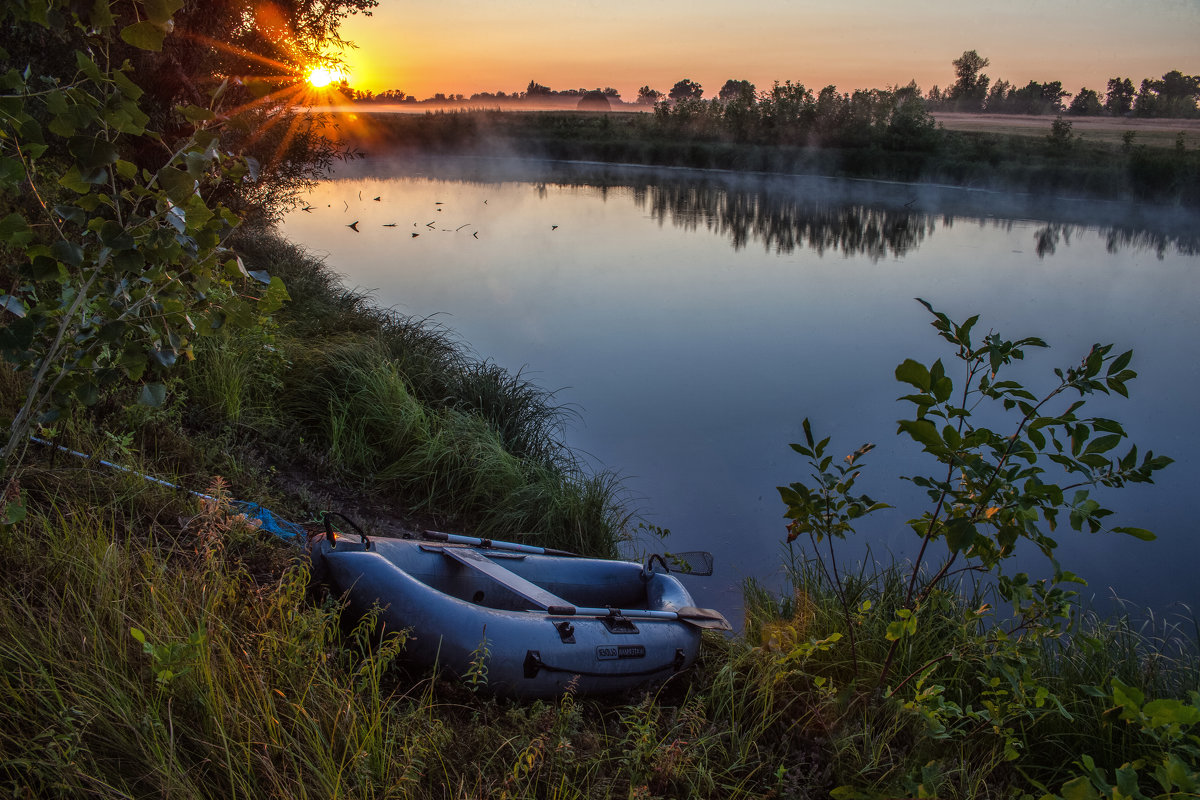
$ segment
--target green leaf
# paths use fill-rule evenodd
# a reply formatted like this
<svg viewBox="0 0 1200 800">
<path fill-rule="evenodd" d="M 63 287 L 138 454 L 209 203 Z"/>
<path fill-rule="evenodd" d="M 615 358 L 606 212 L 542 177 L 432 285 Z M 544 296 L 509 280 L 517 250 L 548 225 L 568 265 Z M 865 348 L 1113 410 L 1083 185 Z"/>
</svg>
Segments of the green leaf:
<svg viewBox="0 0 1200 800">
<path fill-rule="evenodd" d="M 76 159 L 82 173 L 86 174 L 118 161 L 119 154 L 115 145 L 99 137 L 85 136 L 74 136 L 68 140 L 68 150 Z"/>
<path fill-rule="evenodd" d="M 1142 711 L 1150 718 L 1151 726 L 1158 727 L 1169 725 L 1191 726 L 1200 723 L 1200 709 L 1194 706 L 1176 699 L 1157 699 L 1146 703 Z"/>
<path fill-rule="evenodd" d="M 259 302 L 259 313 L 266 315 L 272 314 L 291 298 L 281 278 L 276 275 L 270 279 L 270 284 Z"/>
<path fill-rule="evenodd" d="M 34 234 L 24 217 L 18 213 L 14 212 L 0 220 L 0 240 L 14 247 L 22 247 L 30 243 L 33 239 Z"/>
<path fill-rule="evenodd" d="M 22 183 L 26 177 L 25 167 L 19 159 L 5 157 L 0 159 L 0 184 L 15 185 Z"/>
<path fill-rule="evenodd" d="M 184 0 L 142 0 L 142 4 L 150 20 L 156 24 L 164 25 L 170 21 L 173 14 L 180 10 L 183 6 Z"/>
<path fill-rule="evenodd" d="M 153 407 L 159 407 L 165 402 L 166 390 L 165 385 L 161 383 L 150 383 L 143 386 L 138 398 L 138 403 L 142 405 Z"/>
<path fill-rule="evenodd" d="M 1131 361 L 1134 352 L 1130 350 L 1116 357 L 1110 364 L 1105 374 L 1110 376 L 1126 368 Z"/>
<path fill-rule="evenodd" d="M 143 50 L 158 52 L 161 51 L 167 32 L 164 26 L 148 20 L 132 24 L 121 30 L 120 35 L 121 39 L 133 46 Z"/>
<path fill-rule="evenodd" d="M 88 381 L 77 387 L 74 392 L 76 398 L 85 406 L 91 406 L 96 404 L 99 399 L 99 388 L 95 383 Z"/>
<path fill-rule="evenodd" d="M 137 101 L 143 94 L 144 90 L 139 86 L 123 71 L 118 70 L 112 73 L 112 78 L 114 82 L 121 90 L 124 95 L 131 100 Z"/>
<path fill-rule="evenodd" d="M 1084 776 L 1079 776 L 1063 784 L 1060 791 L 1063 800 L 1100 800 L 1101 796 L 1091 784 L 1088 778 Z"/>
<path fill-rule="evenodd" d="M 18 523 L 27 518 L 28 511 L 23 498 L 19 497 L 16 500 L 10 500 L 5 502 L 4 510 L 6 523 L 10 525 Z"/>
<path fill-rule="evenodd" d="M 102 29 L 114 26 L 116 21 L 111 11 L 109 0 L 95 0 L 91 12 L 90 21 L 92 26 L 96 28 Z"/>
<path fill-rule="evenodd" d="M 945 536 L 947 544 L 951 551 L 955 553 L 967 549 L 974 543 L 976 532 L 975 525 L 967 518 L 955 518 L 948 521 L 945 526 Z"/>
<path fill-rule="evenodd" d="M 194 104 L 178 108 L 178 110 L 190 123 L 195 123 L 199 121 L 208 121 L 216 118 L 216 114 L 210 109 L 198 106 Z"/>
<path fill-rule="evenodd" d="M 84 256 L 84 250 L 77 244 L 64 240 L 58 240 L 51 247 L 51 252 L 54 257 L 60 261 L 73 267 L 78 267 L 82 264 Z"/>
<path fill-rule="evenodd" d="M 928 391 L 930 387 L 930 373 L 924 365 L 912 359 L 907 359 L 896 368 L 895 376 L 898 381 L 910 384 L 923 391 Z"/>
<path fill-rule="evenodd" d="M 1143 541 L 1152 541 L 1157 538 L 1155 534 L 1149 530 L 1133 527 L 1120 526 L 1110 529 L 1114 532 L 1126 534 Z"/>
<path fill-rule="evenodd" d="M 165 189 L 171 201 L 178 205 L 184 204 L 194 194 L 197 184 L 195 179 L 185 171 L 170 167 L 165 167 L 158 171 L 158 179 Z"/>
<path fill-rule="evenodd" d="M 917 442 L 924 445 L 928 448 L 942 448 L 944 444 L 936 429 L 935 425 L 927 420 L 901 420 L 898 424 L 898 431 L 906 433 Z"/>
</svg>

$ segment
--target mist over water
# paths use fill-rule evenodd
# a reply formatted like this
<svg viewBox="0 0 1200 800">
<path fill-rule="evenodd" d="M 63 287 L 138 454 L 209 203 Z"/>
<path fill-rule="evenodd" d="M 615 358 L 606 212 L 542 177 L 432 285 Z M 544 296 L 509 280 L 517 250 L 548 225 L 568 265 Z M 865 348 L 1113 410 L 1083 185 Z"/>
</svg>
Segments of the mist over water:
<svg viewBox="0 0 1200 800">
<path fill-rule="evenodd" d="M 1200 561 L 1200 539 L 1185 504 L 1200 473 L 1200 426 L 1193 411 L 1200 380 L 1199 227 L 1175 211 L 909 185 L 482 159 L 414 163 L 352 162 L 316 190 L 281 226 L 287 237 L 320 254 L 352 285 L 372 289 L 378 303 L 421 318 L 435 314 L 485 358 L 526 373 L 581 411 L 568 443 L 621 473 L 647 521 L 673 530 L 667 544 L 672 549 L 711 549 L 717 557 L 717 576 L 690 583 L 699 600 L 739 618 L 739 582 L 748 576 L 777 581 L 784 528 L 776 486 L 806 478 L 805 463 L 786 446 L 800 440 L 803 417 L 841 453 L 875 441 L 859 488 L 897 507 L 872 517 L 847 555 L 913 557 L 918 540 L 903 522 L 920 511 L 923 496 L 897 477 L 933 469 L 914 445 L 895 436 L 895 420 L 906 414 L 892 370 L 905 358 L 952 360 L 915 296 L 960 320 L 981 313 L 980 327 L 1012 337 L 1041 336 L 1052 349 L 1031 355 L 1015 375 L 1035 387 L 1047 386 L 1053 367 L 1074 365 L 1095 341 L 1135 350 L 1132 399 L 1098 397 L 1084 410 L 1123 421 L 1134 443 L 1177 459 L 1156 483 L 1104 495 L 1117 512 L 1110 524 L 1146 527 L 1160 535 L 1157 543 L 1059 530 L 1060 562 L 1091 581 L 1084 593 L 1105 609 L 1110 591 L 1163 613 L 1181 601 L 1200 609 L 1195 567 Z M 1032 557 L 1023 566 L 1044 575 L 1049 567 Z"/>
</svg>

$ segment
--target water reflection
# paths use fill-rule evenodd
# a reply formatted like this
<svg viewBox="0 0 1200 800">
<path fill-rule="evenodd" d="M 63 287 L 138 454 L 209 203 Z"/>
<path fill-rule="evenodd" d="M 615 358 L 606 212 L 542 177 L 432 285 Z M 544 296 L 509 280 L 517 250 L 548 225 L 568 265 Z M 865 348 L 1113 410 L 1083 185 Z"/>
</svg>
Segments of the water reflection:
<svg viewBox="0 0 1200 800">
<path fill-rule="evenodd" d="M 628 197 L 661 225 L 668 224 L 689 232 L 702 229 L 724 237 L 736 252 L 755 245 L 780 255 L 806 249 L 821 255 L 863 256 L 873 261 L 906 257 L 942 228 L 965 222 L 1011 230 L 1015 219 L 1045 223 L 1035 230 L 1032 246 L 1039 258 L 1049 257 L 1086 231 L 1100 235 L 1109 253 L 1124 251 L 1153 252 L 1160 261 L 1170 251 L 1189 256 L 1200 254 L 1200 233 L 1193 218 L 1176 210 L 1129 204 L 974 191 L 951 187 L 816 178 L 805 176 L 751 176 L 682 170 L 661 170 L 598 164 L 482 159 L 450 159 L 434 162 L 356 162 L 339 171 L 334 180 L 407 175 L 451 180 L 480 187 L 516 181 L 533 184 L 539 198 L 547 199 L 552 188 L 566 188 L 607 200 Z"/>
<path fill-rule="evenodd" d="M 935 218 L 906 209 L 884 208 L 859 204 L 839 204 L 824 202 L 819 198 L 780 194 L 769 191 L 738 190 L 709 184 L 678 184 L 669 183 L 635 187 L 634 201 L 661 224 L 666 221 L 685 230 L 695 230 L 701 226 L 728 239 L 734 250 L 740 250 L 753 243 L 782 255 L 805 247 L 823 255 L 827 252 L 865 256 L 872 260 L 903 256 L 916 248 L 935 228 Z"/>
</svg>

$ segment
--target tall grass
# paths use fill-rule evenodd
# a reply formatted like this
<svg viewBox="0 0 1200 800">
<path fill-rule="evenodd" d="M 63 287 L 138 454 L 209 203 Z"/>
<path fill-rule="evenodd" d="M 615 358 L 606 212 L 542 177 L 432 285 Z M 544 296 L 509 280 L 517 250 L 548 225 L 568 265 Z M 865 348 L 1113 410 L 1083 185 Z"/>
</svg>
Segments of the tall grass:
<svg viewBox="0 0 1200 800">
<path fill-rule="evenodd" d="M 1074 764 L 1085 754 L 1110 771 L 1144 756 L 1136 730 L 1118 720 L 1104 691 L 1113 677 L 1153 698 L 1185 698 L 1200 687 L 1200 646 L 1193 617 L 1168 624 L 1150 619 L 1137 624 L 1129 614 L 1115 619 L 1082 613 L 1063 638 L 1042 644 L 1020 665 L 997 663 L 987 641 L 1009 622 L 972 622 L 963 611 L 995 600 L 987 587 L 950 587 L 929 598 L 945 612 L 924 614 L 918 634 L 905 638 L 887 687 L 873 687 L 888 651 L 887 626 L 904 603 L 906 572 L 899 564 L 863 568 L 844 582 L 852 611 L 849 620 L 829 578 L 814 562 L 787 558 L 791 592 L 776 594 L 751 581 L 746 587 L 746 646 L 765 660 L 758 666 L 775 695 L 787 688 L 795 693 L 790 701 L 822 731 L 829 788 L 849 785 L 860 791 L 948 797 L 997 797 L 1031 787 L 1056 788 L 1078 773 Z M 990 702 L 1001 707 L 1021 683 L 1033 680 L 1055 699 L 1021 709 L 1011 707 L 992 724 L 927 713 L 937 703 L 914 703 L 917 693 L 930 693 L 961 709 L 984 709 Z M 1018 753 L 1006 752 L 1006 742 L 1016 738 Z M 857 659 L 850 656 L 849 636 L 854 633 Z"/>
<path fill-rule="evenodd" d="M 183 374 L 178 397 L 183 418 L 205 437 L 216 437 L 233 447 L 250 445 L 249 460 L 283 462 L 287 472 L 317 475 L 339 494 L 367 491 L 403 511 L 441 526 L 471 530 L 484 535 L 534 539 L 549 546 L 612 556 L 628 534 L 630 515 L 620 482 L 612 473 L 587 469 L 564 443 L 564 425 L 573 411 L 555 400 L 554 393 L 489 361 L 477 359 L 454 335 L 431 320 L 410 318 L 373 305 L 368 295 L 348 289 L 323 263 L 264 230 L 244 232 L 238 246 L 248 264 L 284 278 L 293 298 L 268 328 L 226 332 L 200 341 L 196 360 Z"/>
</svg>

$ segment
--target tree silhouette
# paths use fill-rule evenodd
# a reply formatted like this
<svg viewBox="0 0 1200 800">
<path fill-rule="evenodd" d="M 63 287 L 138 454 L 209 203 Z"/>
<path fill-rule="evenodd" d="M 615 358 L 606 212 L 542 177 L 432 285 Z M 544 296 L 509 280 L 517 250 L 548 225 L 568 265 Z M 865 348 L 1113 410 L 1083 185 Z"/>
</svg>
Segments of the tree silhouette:
<svg viewBox="0 0 1200 800">
<path fill-rule="evenodd" d="M 1079 93 L 1075 96 L 1070 105 L 1068 110 L 1071 115 L 1099 115 L 1104 109 L 1097 92 L 1086 87 L 1080 89 Z"/>
<path fill-rule="evenodd" d="M 652 88 L 647 85 L 639 88 L 636 99 L 636 103 L 647 105 L 655 105 L 664 98 L 663 93 Z"/>
<path fill-rule="evenodd" d="M 683 79 L 676 83 L 668 93 L 668 97 L 675 102 L 690 99 L 698 100 L 702 98 L 703 94 L 703 90 L 701 85 L 688 79 Z"/>
<path fill-rule="evenodd" d="M 717 96 L 723 101 L 728 101 L 736 99 L 753 100 L 755 95 L 755 86 L 747 80 L 740 80 L 728 79 L 719 91 Z"/>
<path fill-rule="evenodd" d="M 963 51 L 962 56 L 952 62 L 957 76 L 956 82 L 948 91 L 949 98 L 960 110 L 978 111 L 982 108 L 984 100 L 987 96 L 990 79 L 987 75 L 981 75 L 979 71 L 991 64 L 988 59 L 980 56 L 975 50 Z"/>
<path fill-rule="evenodd" d="M 1113 77 L 1108 82 L 1104 108 L 1110 114 L 1117 116 L 1122 116 L 1131 112 L 1136 92 L 1132 81 L 1128 78 Z"/>
</svg>

